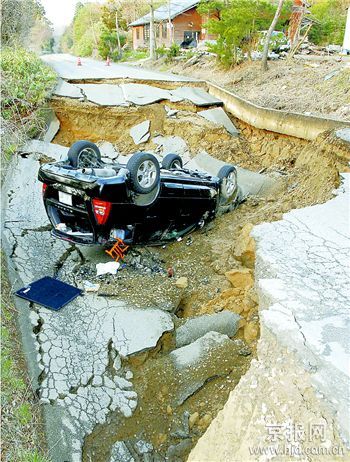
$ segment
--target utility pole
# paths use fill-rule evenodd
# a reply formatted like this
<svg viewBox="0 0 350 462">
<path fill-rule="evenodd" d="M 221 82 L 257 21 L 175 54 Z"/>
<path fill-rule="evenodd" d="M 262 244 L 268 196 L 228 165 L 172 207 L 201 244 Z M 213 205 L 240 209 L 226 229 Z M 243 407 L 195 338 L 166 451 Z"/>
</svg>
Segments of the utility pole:
<svg viewBox="0 0 350 462">
<path fill-rule="evenodd" d="M 154 25 L 154 9 L 153 0 L 149 0 L 150 6 L 150 59 L 153 60 L 155 59 L 155 44 Z"/>
<path fill-rule="evenodd" d="M 275 15 L 267 33 L 265 40 L 264 48 L 262 58 L 262 70 L 267 72 L 268 68 L 268 64 L 267 64 L 269 45 L 271 37 L 271 36 L 275 28 L 279 18 L 284 2 L 284 0 L 279 0 L 279 1 Z"/>
</svg>

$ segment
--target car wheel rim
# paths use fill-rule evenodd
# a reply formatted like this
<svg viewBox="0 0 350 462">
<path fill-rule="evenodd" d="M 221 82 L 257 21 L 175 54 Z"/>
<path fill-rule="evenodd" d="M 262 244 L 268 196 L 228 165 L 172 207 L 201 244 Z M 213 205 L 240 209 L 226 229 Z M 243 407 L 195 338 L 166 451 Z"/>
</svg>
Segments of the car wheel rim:
<svg viewBox="0 0 350 462">
<path fill-rule="evenodd" d="M 179 161 L 177 160 L 173 162 L 172 167 L 174 169 L 181 169 L 181 165 Z"/>
<path fill-rule="evenodd" d="M 94 150 L 90 148 L 85 148 L 79 153 L 77 161 L 77 165 L 82 168 L 93 167 L 94 167 L 98 166 L 98 157 Z"/>
<path fill-rule="evenodd" d="M 234 171 L 233 173 L 232 171 L 227 177 L 226 180 L 226 192 L 229 197 L 233 192 L 234 192 L 236 184 Z"/>
<path fill-rule="evenodd" d="M 151 160 L 147 160 L 143 162 L 142 162 L 139 167 L 137 173 L 137 180 L 141 187 L 148 188 L 154 185 L 157 175 L 157 171 L 154 162 L 150 161 Z"/>
</svg>

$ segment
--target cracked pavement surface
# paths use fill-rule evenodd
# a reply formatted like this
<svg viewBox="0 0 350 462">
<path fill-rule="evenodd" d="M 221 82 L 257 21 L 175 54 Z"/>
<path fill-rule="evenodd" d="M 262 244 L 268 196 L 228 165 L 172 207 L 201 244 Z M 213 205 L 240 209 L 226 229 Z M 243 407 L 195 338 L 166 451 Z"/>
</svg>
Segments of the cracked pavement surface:
<svg viewBox="0 0 350 462">
<path fill-rule="evenodd" d="M 311 380 L 317 390 L 322 394 L 337 417 L 343 434 L 349 442 L 349 415 L 350 399 L 348 390 L 350 354 L 349 335 L 349 261 L 350 247 L 349 224 L 349 192 L 350 175 L 345 174 L 337 196 L 326 203 L 306 208 L 293 210 L 285 215 L 281 221 L 259 225 L 252 232 L 258 244 L 258 282 L 263 302 L 261 314 L 262 322 L 274 333 L 281 343 L 296 352 L 304 367 L 311 375 Z"/>
<path fill-rule="evenodd" d="M 97 423 L 104 423 L 110 411 L 118 411 L 121 416 L 130 417 L 137 405 L 137 395 L 132 389 L 132 382 L 126 379 L 130 374 L 123 365 L 122 358 L 154 348 L 163 333 L 173 330 L 173 322 L 169 313 L 156 309 L 136 309 L 116 299 L 109 300 L 90 293 L 75 300 L 57 313 L 34 304 L 16 299 L 20 313 L 20 323 L 33 382 L 38 387 L 37 391 L 44 406 L 50 455 L 53 461 L 77 462 L 81 460 L 82 448 L 85 436 L 90 433 Z M 25 157 L 15 156 L 11 165 L 11 177 L 5 185 L 3 226 L 4 244 L 10 259 L 10 265 L 16 273 L 15 290 L 43 276 L 60 276 L 64 281 L 69 268 L 83 263 L 85 258 L 81 251 L 68 243 L 53 239 L 50 234 L 48 222 L 41 198 L 41 186 L 36 179 L 40 158 L 40 154 L 30 154 Z M 52 152 L 51 155 L 59 157 L 60 153 Z"/>
<path fill-rule="evenodd" d="M 346 174 L 337 196 L 324 204 L 294 210 L 284 215 L 282 220 L 255 226 L 252 232 L 257 244 L 256 277 L 260 302 L 261 336 L 258 342 L 258 356 L 251 363 L 250 368 L 230 395 L 227 402 L 190 454 L 187 462 L 211 462 L 215 460 L 232 461 L 232 453 L 236 462 L 279 460 L 284 461 L 298 460 L 333 462 L 337 460 L 349 460 L 349 367 L 350 355 L 348 338 L 349 322 L 348 308 L 349 294 L 349 207 L 350 175 Z M 312 432 L 314 428 L 322 429 L 322 437 L 314 437 Z M 279 435 L 274 440 L 271 428 Z M 288 448 L 295 448 L 295 452 L 288 452 Z M 292 434 L 298 429 L 301 433 Z"/>
</svg>

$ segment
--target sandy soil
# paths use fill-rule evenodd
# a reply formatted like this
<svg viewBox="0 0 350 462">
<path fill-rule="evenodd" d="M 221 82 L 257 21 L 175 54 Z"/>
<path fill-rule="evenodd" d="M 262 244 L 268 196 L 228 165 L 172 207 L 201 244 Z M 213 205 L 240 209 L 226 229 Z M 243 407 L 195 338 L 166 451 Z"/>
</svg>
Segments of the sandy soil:
<svg viewBox="0 0 350 462">
<path fill-rule="evenodd" d="M 170 64 L 166 64 L 160 60 L 153 66 L 157 69 L 172 72 L 210 81 L 223 87 L 261 106 L 290 111 L 350 120 L 350 68 L 349 63 L 329 62 L 322 62 L 318 63 L 299 60 L 288 63 L 285 60 L 270 62 L 269 69 L 266 73 L 262 73 L 259 62 L 244 63 L 229 70 L 220 67 L 213 56 L 203 55 L 195 65 L 186 65 L 186 60 L 176 61 Z M 337 74 L 330 78 L 333 72 Z M 151 66 L 148 62 L 145 66 Z"/>
</svg>

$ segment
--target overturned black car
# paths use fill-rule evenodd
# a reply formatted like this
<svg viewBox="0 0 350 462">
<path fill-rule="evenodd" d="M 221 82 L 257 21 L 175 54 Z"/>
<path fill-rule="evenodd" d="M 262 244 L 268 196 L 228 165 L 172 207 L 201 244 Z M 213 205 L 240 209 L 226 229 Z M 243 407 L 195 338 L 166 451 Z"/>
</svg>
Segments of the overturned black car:
<svg viewBox="0 0 350 462">
<path fill-rule="evenodd" d="M 240 189 L 237 184 L 237 169 L 231 165 L 224 165 L 216 176 L 183 168 L 181 157 L 175 154 L 167 154 L 161 164 L 153 154 L 138 152 L 131 156 L 126 164 L 103 163 L 98 146 L 88 141 L 78 141 L 72 145 L 68 152 L 68 160 L 44 164 L 40 167 L 38 178 L 43 184 L 43 199 L 48 216 L 53 227 L 52 234 L 58 238 L 80 244 L 92 245 L 113 243 L 117 238 L 121 239 L 127 244 L 161 244 L 180 237 L 202 226 L 217 215 L 235 208 L 241 200 Z"/>
</svg>

